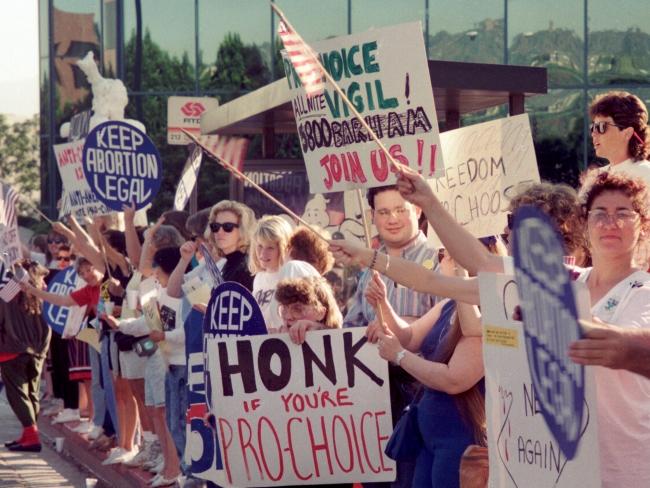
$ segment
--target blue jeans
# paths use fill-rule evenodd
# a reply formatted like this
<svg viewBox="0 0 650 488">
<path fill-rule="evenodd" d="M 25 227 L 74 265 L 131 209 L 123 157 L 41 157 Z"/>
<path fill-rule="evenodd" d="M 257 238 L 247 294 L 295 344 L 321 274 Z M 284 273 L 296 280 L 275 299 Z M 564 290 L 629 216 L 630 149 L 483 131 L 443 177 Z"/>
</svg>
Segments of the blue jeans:
<svg viewBox="0 0 650 488">
<path fill-rule="evenodd" d="M 183 365 L 169 365 L 169 369 L 165 376 L 165 396 L 166 422 L 171 435 L 173 439 L 180 459 L 184 459 L 184 454 L 186 439 L 186 412 L 188 407 L 187 390 L 187 366 Z"/>
<path fill-rule="evenodd" d="M 113 425 L 116 432 L 119 432 L 119 427 L 116 409 L 116 405 L 114 388 L 112 376 L 112 372 L 109 367 L 109 355 L 110 357 L 109 340 L 110 340 L 108 335 L 104 335 L 101 340 L 101 361 L 102 379 L 105 397 L 105 403 Z"/>
<path fill-rule="evenodd" d="M 94 425 L 101 426 L 104 420 L 106 407 L 105 400 L 105 396 L 102 385 L 102 372 L 100 354 L 93 348 L 89 346 L 89 357 L 91 369 L 91 392 L 94 414 L 92 419 L 90 419 Z"/>
</svg>

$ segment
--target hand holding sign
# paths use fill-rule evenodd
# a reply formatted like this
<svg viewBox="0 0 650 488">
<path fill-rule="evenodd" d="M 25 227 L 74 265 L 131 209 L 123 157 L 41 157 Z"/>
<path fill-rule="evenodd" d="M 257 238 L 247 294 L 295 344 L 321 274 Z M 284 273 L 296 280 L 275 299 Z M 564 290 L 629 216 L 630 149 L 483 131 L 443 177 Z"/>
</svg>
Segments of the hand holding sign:
<svg viewBox="0 0 650 488">
<path fill-rule="evenodd" d="M 535 393 L 540 405 L 543 416 L 550 430 L 568 459 L 572 459 L 576 454 L 581 435 L 585 389 L 585 377 L 584 368 L 570 361 L 567 355 L 567 346 L 581 336 L 576 304 L 569 274 L 563 263 L 564 250 L 561 239 L 550 218 L 536 207 L 524 206 L 515 214 L 514 229 L 514 247 L 515 271 L 519 292 L 528 359 Z"/>
<path fill-rule="evenodd" d="M 422 208 L 435 199 L 431 186 L 427 183 L 423 176 L 419 174 L 415 171 L 407 167 L 402 165 L 397 175 L 396 187 L 404 199 Z"/>
</svg>

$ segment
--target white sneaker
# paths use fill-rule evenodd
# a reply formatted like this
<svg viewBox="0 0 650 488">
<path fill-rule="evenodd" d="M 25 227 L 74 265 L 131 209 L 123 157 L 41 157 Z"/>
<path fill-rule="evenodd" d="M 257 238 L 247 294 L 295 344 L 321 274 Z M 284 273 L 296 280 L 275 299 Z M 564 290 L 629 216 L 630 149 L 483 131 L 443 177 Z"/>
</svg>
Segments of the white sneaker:
<svg viewBox="0 0 650 488">
<path fill-rule="evenodd" d="M 151 485 L 159 480 L 162 476 L 161 474 L 157 474 L 146 483 L 150 485 Z"/>
<path fill-rule="evenodd" d="M 57 414 L 63 410 L 63 402 L 58 399 L 54 400 L 51 405 L 39 412 L 39 415 L 48 416 L 56 415 Z"/>
<path fill-rule="evenodd" d="M 115 464 L 117 463 L 116 459 L 123 454 L 127 452 L 126 450 L 120 447 L 116 447 L 110 450 L 108 457 L 102 462 L 102 465 L 110 465 Z"/>
<path fill-rule="evenodd" d="M 124 462 L 123 464 L 130 467 L 137 467 L 141 466 L 145 463 L 153 458 L 153 457 L 158 455 L 159 451 L 154 445 L 153 441 L 145 441 L 143 446 L 135 457 L 129 461 Z"/>
<path fill-rule="evenodd" d="M 88 421 L 83 421 L 77 426 L 71 429 L 74 432 L 84 434 L 89 434 L 95 427 L 95 426 L 92 422 Z"/>
<path fill-rule="evenodd" d="M 92 428 L 88 434 L 88 439 L 91 440 L 95 440 L 100 437 L 103 433 L 103 428 L 100 426 L 92 424 L 93 426 Z"/>
<path fill-rule="evenodd" d="M 172 478 L 167 480 L 164 476 L 160 476 L 157 480 L 152 482 L 151 485 L 153 487 L 163 487 L 172 486 L 176 484 L 179 480 L 179 477 Z"/>
<path fill-rule="evenodd" d="M 56 415 L 52 421 L 53 424 L 57 424 L 76 421 L 79 422 L 80 420 L 79 409 L 63 409 L 60 413 Z"/>
<path fill-rule="evenodd" d="M 139 450 L 135 446 L 132 450 L 128 451 L 124 450 L 124 452 L 120 455 L 115 458 L 113 463 L 111 464 L 120 464 L 128 462 L 132 460 L 139 454 Z"/>
<path fill-rule="evenodd" d="M 164 462 L 164 458 L 161 451 L 158 451 L 157 455 L 151 457 L 148 461 L 143 464 L 143 468 L 150 471 L 154 469 L 162 462 Z"/>
</svg>

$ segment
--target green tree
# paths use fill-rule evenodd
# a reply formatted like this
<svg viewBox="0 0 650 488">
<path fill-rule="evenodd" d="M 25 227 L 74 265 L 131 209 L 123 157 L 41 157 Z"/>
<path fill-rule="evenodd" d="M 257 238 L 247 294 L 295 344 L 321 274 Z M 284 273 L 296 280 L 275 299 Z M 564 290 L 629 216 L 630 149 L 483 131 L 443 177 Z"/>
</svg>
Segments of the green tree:
<svg viewBox="0 0 650 488">
<path fill-rule="evenodd" d="M 24 203 L 26 198 L 33 204 L 37 204 L 37 199 L 31 196 L 40 189 L 40 183 L 39 138 L 38 134 L 39 120 L 37 116 L 18 122 L 10 123 L 5 116 L 0 114 L 0 179 L 12 185 L 21 196 L 19 207 L 21 214 L 33 212 L 29 206 Z"/>
</svg>

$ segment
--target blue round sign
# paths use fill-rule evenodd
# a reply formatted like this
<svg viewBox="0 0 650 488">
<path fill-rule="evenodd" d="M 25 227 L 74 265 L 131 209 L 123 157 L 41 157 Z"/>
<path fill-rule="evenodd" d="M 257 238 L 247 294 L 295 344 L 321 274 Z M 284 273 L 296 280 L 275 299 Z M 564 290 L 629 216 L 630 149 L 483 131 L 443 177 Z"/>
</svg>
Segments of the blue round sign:
<svg viewBox="0 0 650 488">
<path fill-rule="evenodd" d="M 242 285 L 236 282 L 224 282 L 213 289 L 203 321 L 204 379 L 207 405 L 211 406 L 212 395 L 210 373 L 208 365 L 207 339 L 217 337 L 260 335 L 267 334 L 267 330 L 263 315 L 259 305 L 250 291 Z"/>
<path fill-rule="evenodd" d="M 74 267 L 71 266 L 58 272 L 48 285 L 47 291 L 59 295 L 68 295 L 73 291 L 79 288 L 79 279 Z M 43 313 L 47 324 L 56 332 L 61 336 L 68 321 L 72 319 L 70 312 L 70 307 L 63 307 L 52 304 L 44 300 L 43 309 Z"/>
<path fill-rule="evenodd" d="M 553 222 L 544 212 L 535 207 L 525 206 L 516 211 L 514 222 L 514 247 L 515 273 L 519 294 L 526 348 L 533 387 L 546 423 L 567 459 L 571 460 L 575 456 L 583 430 L 583 421 L 585 381 L 584 367 L 573 363 L 567 355 L 569 344 L 582 336 L 569 271 L 563 264 L 564 249 L 563 242 Z"/>
<path fill-rule="evenodd" d="M 137 209 L 141 209 L 151 202 L 160 188 L 162 177 L 162 162 L 159 152 L 151 140 L 146 134 L 130 124 L 120 121 L 108 121 L 97 126 L 87 135 L 83 151 L 83 169 L 90 188 L 100 201 L 113 210 L 121 211 L 124 204 L 129 205 L 133 200 Z"/>
</svg>

